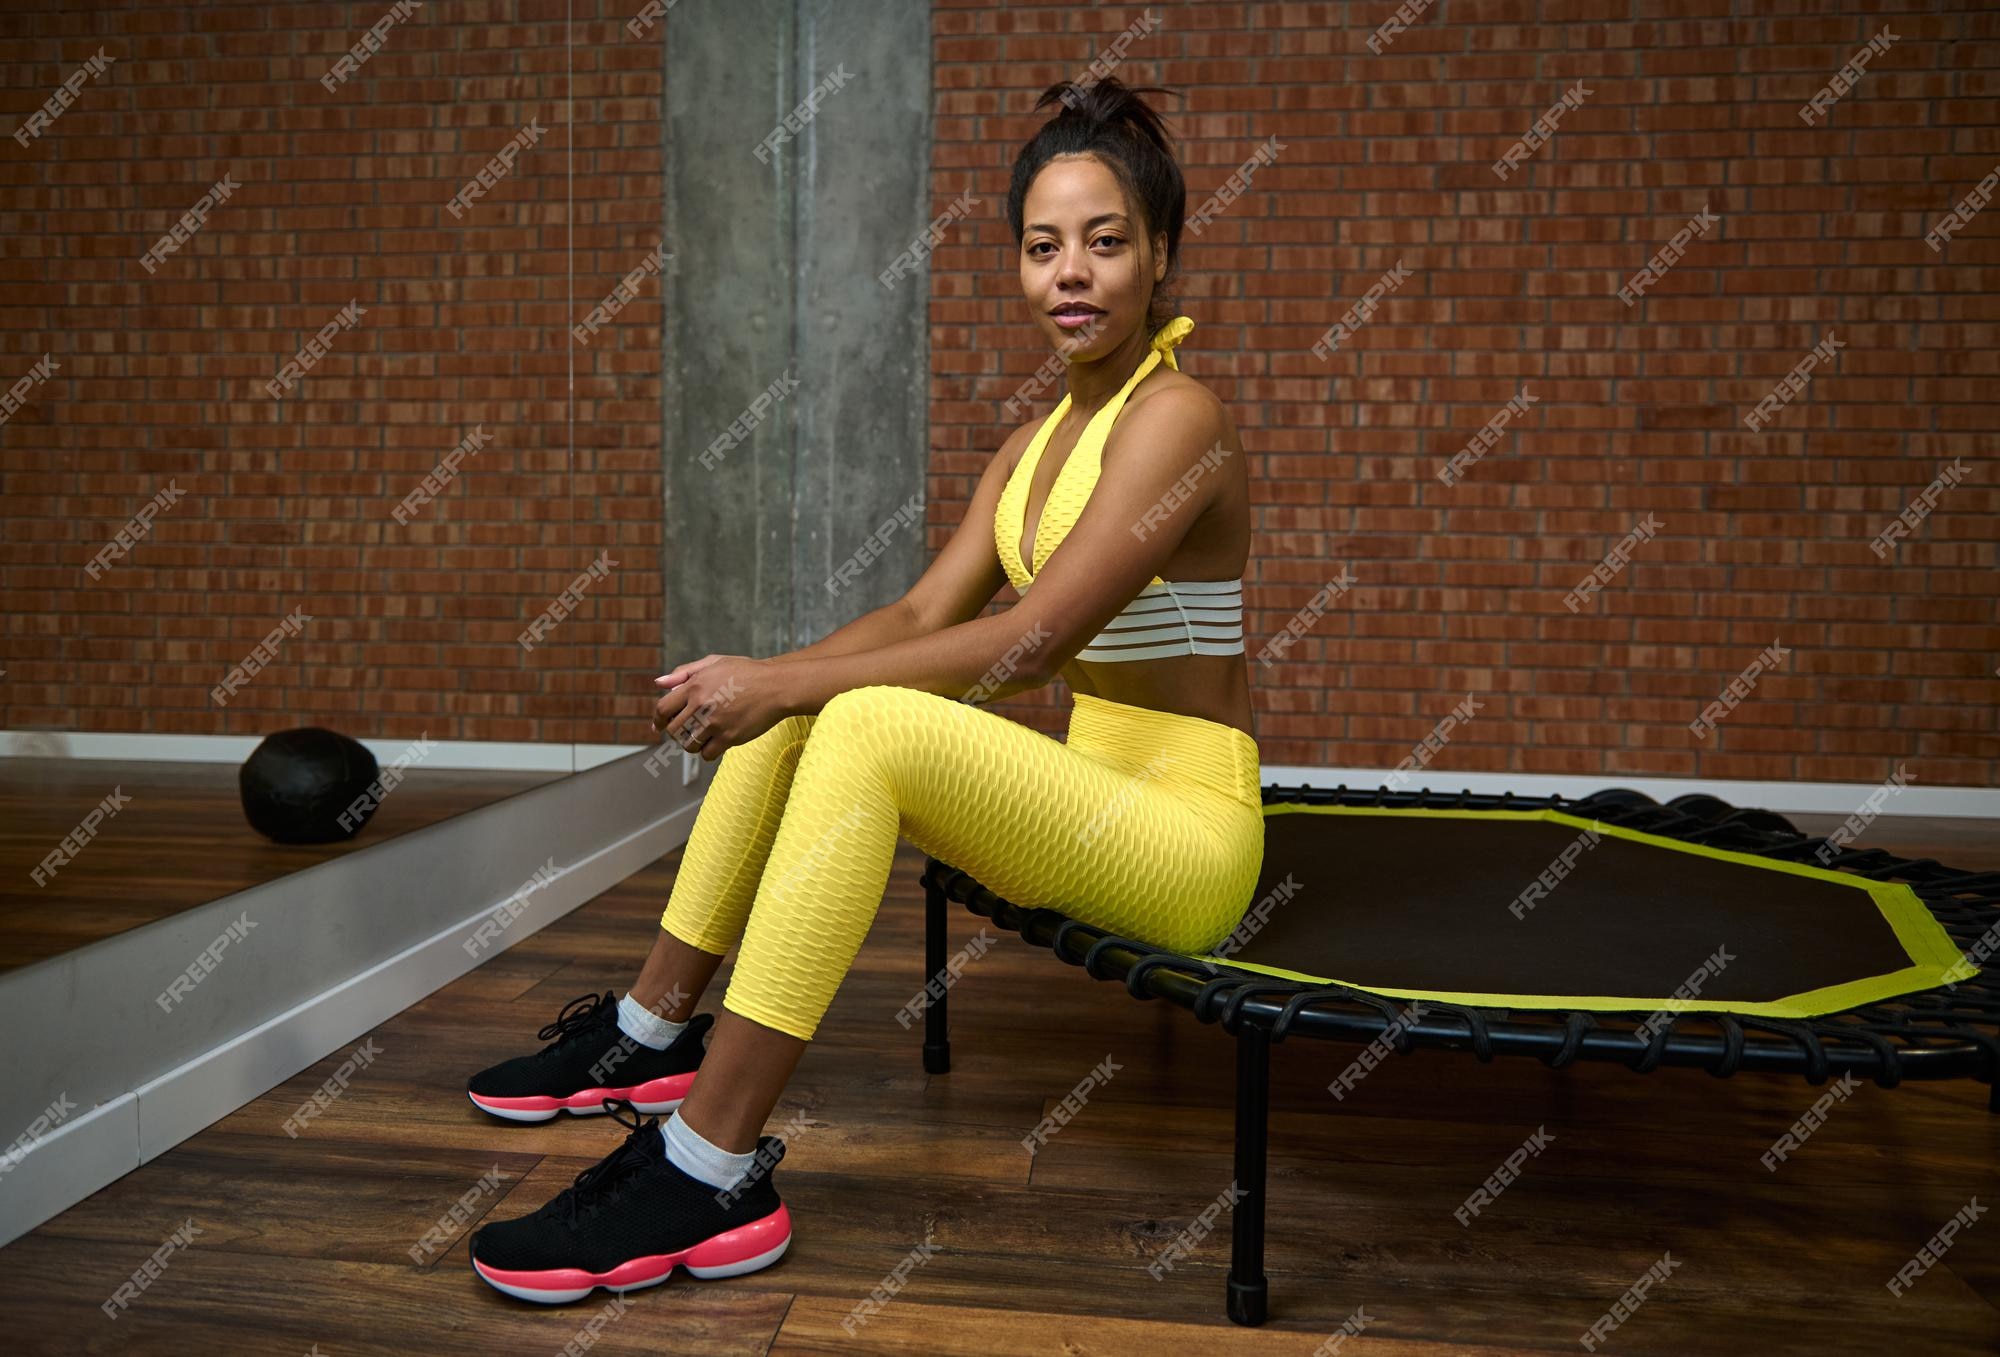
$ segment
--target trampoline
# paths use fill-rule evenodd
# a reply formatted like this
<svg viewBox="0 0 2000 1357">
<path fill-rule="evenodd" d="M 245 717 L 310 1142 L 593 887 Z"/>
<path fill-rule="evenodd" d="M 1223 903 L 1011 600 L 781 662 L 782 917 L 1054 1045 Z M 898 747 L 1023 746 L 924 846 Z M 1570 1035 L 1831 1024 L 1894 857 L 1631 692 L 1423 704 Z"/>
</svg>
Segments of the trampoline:
<svg viewBox="0 0 2000 1357">
<path fill-rule="evenodd" d="M 1850 1073 L 1891 1089 L 1906 1079 L 1970 1078 L 1994 1085 L 2000 1070 L 2000 968 L 1986 964 L 2000 945 L 2000 872 L 1974 873 L 1807 837 L 1781 816 L 1694 794 L 1662 805 L 1636 790 L 1610 789 L 1585 798 L 1264 786 L 1266 857 L 1256 892 L 1239 928 L 1207 955 L 1187 956 L 1107 933 L 1051 909 L 1020 909 L 934 856 L 924 862 L 927 975 L 945 970 L 947 903 L 953 900 L 1140 999 L 1166 999 L 1236 1037 L 1235 1185 L 1226 1311 L 1237 1324 L 1261 1325 L 1269 1310 L 1263 1251 L 1270 1044 L 1292 1037 L 1456 1050 L 1488 1062 L 1496 1055 L 1533 1056 L 1558 1069 L 1580 1059 L 1617 1061 L 1642 1074 L 1666 1066 L 1797 1074 L 1813 1085 Z M 926 1010 L 924 1068 L 949 1071 L 946 997 Z"/>
</svg>

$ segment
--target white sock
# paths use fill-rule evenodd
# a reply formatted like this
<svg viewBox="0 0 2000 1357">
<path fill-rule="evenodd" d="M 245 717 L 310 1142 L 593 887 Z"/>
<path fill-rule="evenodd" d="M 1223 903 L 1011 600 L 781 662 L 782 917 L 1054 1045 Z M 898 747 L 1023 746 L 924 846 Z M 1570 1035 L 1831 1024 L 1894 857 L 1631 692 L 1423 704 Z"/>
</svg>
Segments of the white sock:
<svg viewBox="0 0 2000 1357">
<path fill-rule="evenodd" d="M 687 1174 L 720 1190 L 730 1188 L 745 1176 L 754 1160 L 754 1152 L 731 1153 L 709 1142 L 687 1124 L 676 1110 L 660 1128 L 667 1159 Z"/>
<path fill-rule="evenodd" d="M 641 1044 L 657 1050 L 664 1050 L 678 1037 L 686 1026 L 686 1022 L 672 1022 L 658 1016 L 637 1002 L 629 991 L 618 1005 L 618 1026 L 623 1033 Z"/>
</svg>

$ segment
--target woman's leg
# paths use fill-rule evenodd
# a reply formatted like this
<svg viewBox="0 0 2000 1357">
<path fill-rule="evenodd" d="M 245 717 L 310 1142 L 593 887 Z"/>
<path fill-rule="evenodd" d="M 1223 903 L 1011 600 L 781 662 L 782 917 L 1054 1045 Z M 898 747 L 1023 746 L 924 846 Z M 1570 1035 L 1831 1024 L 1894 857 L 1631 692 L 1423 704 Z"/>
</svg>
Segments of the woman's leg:
<svg viewBox="0 0 2000 1357">
<path fill-rule="evenodd" d="M 697 817 L 649 956 L 629 991 L 636 1002 L 671 1023 L 688 1020 L 728 949 L 742 933 L 762 871 L 776 835 L 802 749 L 817 716 L 788 717 L 753 741 L 725 752 Z"/>
<path fill-rule="evenodd" d="M 1074 917 L 1160 946 L 1205 951 L 1237 924 L 1254 890 L 1264 848 L 1253 741 L 1216 724 L 1152 713 L 1122 725 L 1121 704 L 1090 704 L 1090 743 L 1066 745 L 989 711 L 918 690 L 883 685 L 840 693 L 823 708 L 800 757 L 777 832 L 758 878 L 735 969 L 703 1068 L 678 1115 L 715 1147 L 747 1153 L 862 943 L 882 899 L 899 837 L 971 874 L 1000 896 L 1022 906 L 1060 905 Z"/>
</svg>

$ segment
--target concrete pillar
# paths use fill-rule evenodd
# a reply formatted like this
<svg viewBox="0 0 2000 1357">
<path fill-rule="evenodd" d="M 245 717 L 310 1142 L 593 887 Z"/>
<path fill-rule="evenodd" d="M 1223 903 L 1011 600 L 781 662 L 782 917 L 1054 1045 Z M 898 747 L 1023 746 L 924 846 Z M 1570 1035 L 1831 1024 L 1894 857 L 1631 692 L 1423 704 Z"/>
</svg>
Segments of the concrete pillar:
<svg viewBox="0 0 2000 1357">
<path fill-rule="evenodd" d="M 713 652 L 768 655 L 807 644 L 908 589 L 924 565 L 923 507 L 928 448 L 928 268 L 921 265 L 886 287 L 877 277 L 925 232 L 930 211 L 931 53 L 930 0 L 883 0 L 837 5 L 831 0 L 705 0 L 675 6 L 666 17 L 665 224 L 672 267 L 665 277 L 664 511 L 665 661 L 672 664 Z M 880 555 L 835 577 L 874 537 Z"/>
</svg>

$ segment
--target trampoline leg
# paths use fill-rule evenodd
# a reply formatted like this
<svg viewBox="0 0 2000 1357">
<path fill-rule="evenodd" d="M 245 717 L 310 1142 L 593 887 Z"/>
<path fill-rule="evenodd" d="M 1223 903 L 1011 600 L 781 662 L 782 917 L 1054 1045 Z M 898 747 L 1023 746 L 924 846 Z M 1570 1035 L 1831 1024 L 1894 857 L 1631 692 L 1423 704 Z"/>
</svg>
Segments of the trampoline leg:
<svg viewBox="0 0 2000 1357">
<path fill-rule="evenodd" d="M 927 871 L 925 887 L 925 987 L 945 970 L 945 920 L 947 900 L 943 891 L 929 882 Z M 923 1066 L 927 1073 L 942 1074 L 950 1071 L 950 1049 L 944 993 L 939 993 L 925 1009 L 925 1037 L 923 1045 Z"/>
<path fill-rule="evenodd" d="M 1237 1035 L 1236 1123 L 1235 1136 L 1235 1185 L 1240 1195 L 1233 1209 L 1231 1268 L 1227 1283 L 1227 1314 L 1233 1322 L 1251 1327 L 1265 1323 L 1268 1311 L 1268 1283 L 1263 1270 L 1266 1160 L 1269 1088 L 1269 1036 L 1266 1030 L 1246 1022 Z"/>
</svg>

